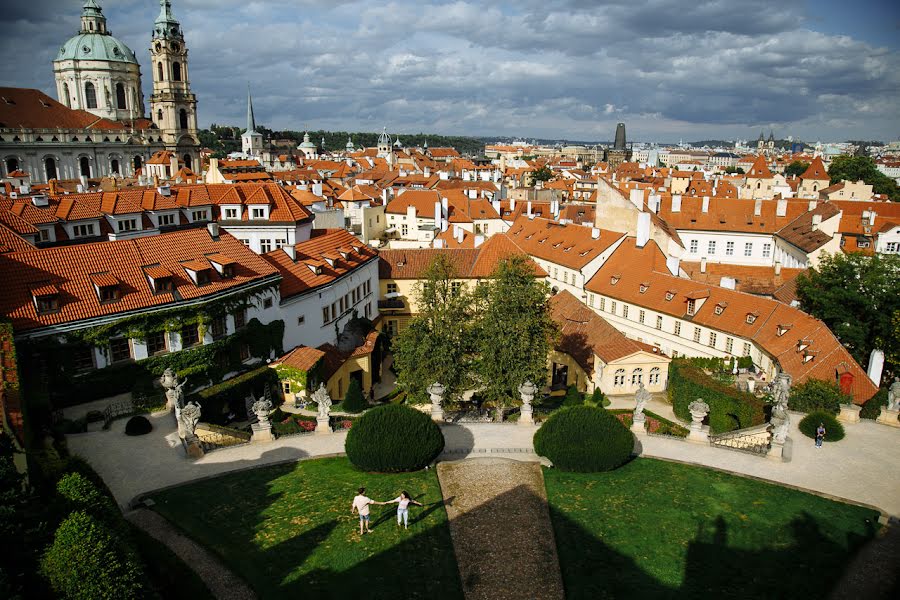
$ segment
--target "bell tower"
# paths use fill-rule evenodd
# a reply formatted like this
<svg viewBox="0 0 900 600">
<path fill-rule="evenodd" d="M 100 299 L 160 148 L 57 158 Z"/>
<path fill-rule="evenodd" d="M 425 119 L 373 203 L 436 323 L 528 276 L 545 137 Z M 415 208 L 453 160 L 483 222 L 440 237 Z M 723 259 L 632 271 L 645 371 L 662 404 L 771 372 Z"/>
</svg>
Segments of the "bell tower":
<svg viewBox="0 0 900 600">
<path fill-rule="evenodd" d="M 167 150 L 174 151 L 186 167 L 199 173 L 199 144 L 196 108 L 197 104 L 196 96 L 190 90 L 187 50 L 180 24 L 171 13 L 171 0 L 160 0 L 161 11 L 155 21 L 150 51 L 153 80 L 153 92 L 150 99 L 151 113 L 150 117 L 158 128 Z"/>
</svg>

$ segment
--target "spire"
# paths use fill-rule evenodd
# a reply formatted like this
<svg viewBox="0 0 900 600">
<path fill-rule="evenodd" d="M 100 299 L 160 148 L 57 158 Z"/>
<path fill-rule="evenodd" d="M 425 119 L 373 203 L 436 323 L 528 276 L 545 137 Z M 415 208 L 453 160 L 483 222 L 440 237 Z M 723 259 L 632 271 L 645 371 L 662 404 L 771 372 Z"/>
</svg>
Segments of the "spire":
<svg viewBox="0 0 900 600">
<path fill-rule="evenodd" d="M 256 131 L 256 127 L 253 109 L 252 103 L 252 99 L 250 91 L 249 84 L 248 85 L 248 97 L 247 120 L 247 133 L 252 133 Z"/>
<path fill-rule="evenodd" d="M 183 39 L 183 34 L 180 28 L 180 23 L 176 20 L 172 14 L 170 0 L 160 0 L 160 12 L 155 21 L 154 31 L 153 35 L 154 39 L 161 38 L 174 38 Z"/>
<path fill-rule="evenodd" d="M 107 34 L 106 27 L 106 19 L 102 12 L 102 7 L 94 0 L 84 0 L 81 18 L 81 29 L 80 33 L 84 34 L 89 33 L 94 33 Z"/>
</svg>

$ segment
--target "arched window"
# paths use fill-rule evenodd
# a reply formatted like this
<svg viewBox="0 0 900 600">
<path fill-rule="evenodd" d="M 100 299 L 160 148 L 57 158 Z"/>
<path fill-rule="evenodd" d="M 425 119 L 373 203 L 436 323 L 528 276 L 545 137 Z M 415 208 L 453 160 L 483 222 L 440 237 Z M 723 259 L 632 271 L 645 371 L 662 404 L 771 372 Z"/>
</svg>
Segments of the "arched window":
<svg viewBox="0 0 900 600">
<path fill-rule="evenodd" d="M 142 160 L 140 156 L 135 156 L 133 159 L 133 163 L 135 171 L 136 170 L 141 169 L 142 165 Z"/>
<path fill-rule="evenodd" d="M 182 81 L 181 70 L 181 66 L 179 62 L 174 62 L 172 66 L 173 66 L 173 81 Z"/>
<path fill-rule="evenodd" d="M 162 123 L 163 117 L 163 113 L 161 109 L 158 109 L 157 114 L 157 125 L 161 125 Z"/>
<path fill-rule="evenodd" d="M 127 109 L 126 94 L 124 84 L 118 82 L 115 87 L 116 92 L 116 96 L 117 108 L 121 110 Z"/>
<path fill-rule="evenodd" d="M 625 382 L 625 369 L 617 369 L 614 375 L 614 386 L 623 386 Z"/>
<path fill-rule="evenodd" d="M 80 175 L 87 177 L 90 177 L 91 173 L 90 172 L 90 163 L 88 157 L 81 157 L 79 161 L 80 167 Z"/>
<path fill-rule="evenodd" d="M 158 62 L 157 66 L 158 74 L 158 80 L 160 81 L 164 81 L 164 73 L 163 64 L 162 62 Z"/>
<path fill-rule="evenodd" d="M 44 162 L 45 166 L 46 176 L 48 182 L 53 179 L 57 179 L 58 177 L 56 163 L 55 159 L 51 157 L 47 157 Z"/>
<path fill-rule="evenodd" d="M 179 113 L 179 123 L 181 129 L 188 129 L 188 117 L 186 109 L 181 109 Z"/>
<path fill-rule="evenodd" d="M 97 108 L 97 100 L 95 87 L 93 83 L 87 82 L 85 85 L 85 104 L 87 108 L 92 109 Z"/>
<path fill-rule="evenodd" d="M 643 382 L 643 372 L 642 368 L 635 368 L 632 373 L 631 380 L 631 384 L 636 386 Z"/>
<path fill-rule="evenodd" d="M 757 189 L 761 189 L 761 182 L 758 182 L 757 185 Z"/>
<path fill-rule="evenodd" d="M 648 380 L 650 385 L 658 385 L 660 380 L 660 369 L 657 367 L 653 367 L 650 371 Z"/>
<path fill-rule="evenodd" d="M 6 159 L 6 167 L 7 175 L 19 169 L 19 162 L 17 158 L 12 157 Z"/>
<path fill-rule="evenodd" d="M 120 171 L 119 161 L 116 159 L 112 159 L 110 164 L 111 166 L 110 171 L 111 169 L 111 173 L 117 174 L 121 174 Z"/>
<path fill-rule="evenodd" d="M 63 92 L 65 105 L 69 108 L 71 108 L 71 101 L 70 92 L 68 84 L 64 84 L 63 88 Z"/>
<path fill-rule="evenodd" d="M 92 21 L 90 24 L 89 22 L 89 27 L 90 31 L 94 31 L 94 25 Z"/>
<path fill-rule="evenodd" d="M 192 158 L 190 154 L 184 154 L 183 159 L 184 165 L 186 169 L 191 170 L 192 168 Z"/>
</svg>

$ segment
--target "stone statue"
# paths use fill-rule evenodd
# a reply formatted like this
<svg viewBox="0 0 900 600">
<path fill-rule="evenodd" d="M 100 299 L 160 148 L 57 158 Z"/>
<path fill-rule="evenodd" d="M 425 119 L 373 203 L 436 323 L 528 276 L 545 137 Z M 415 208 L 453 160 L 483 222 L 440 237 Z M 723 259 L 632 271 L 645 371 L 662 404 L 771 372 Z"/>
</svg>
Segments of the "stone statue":
<svg viewBox="0 0 900 600">
<path fill-rule="evenodd" d="M 171 368 L 167 368 L 164 372 L 160 379 L 160 383 L 165 390 L 165 394 L 167 399 L 167 409 L 177 408 L 179 409 L 184 406 L 184 397 L 183 386 L 187 383 L 187 379 L 179 383 L 177 377 Z"/>
<path fill-rule="evenodd" d="M 638 420 L 639 416 L 643 421 L 643 411 L 647 403 L 651 398 L 651 394 L 645 387 L 641 381 L 639 388 L 635 394 L 635 400 L 636 404 L 633 415 L 634 415 L 634 420 Z"/>
<path fill-rule="evenodd" d="M 791 381 L 791 377 L 789 374 L 782 372 L 777 375 L 775 380 L 773 383 L 773 401 L 775 405 L 781 405 L 785 411 L 787 409 L 790 393 Z"/>
<path fill-rule="evenodd" d="M 900 409 L 900 377 L 894 377 L 894 381 L 889 388 L 888 393 L 888 401 L 887 410 L 894 411 Z"/>
<path fill-rule="evenodd" d="M 260 427 L 270 427 L 269 418 L 269 413 L 272 408 L 272 404 L 270 400 L 262 399 L 253 403 L 251 407 L 252 412 L 256 414 Z"/>
<path fill-rule="evenodd" d="M 776 403 L 773 408 L 770 422 L 773 427 L 772 434 L 773 442 L 783 445 L 786 440 L 790 423 L 790 417 L 787 411 L 787 400 L 785 399 L 783 403 Z"/>
<path fill-rule="evenodd" d="M 526 380 L 518 389 L 522 401 L 522 405 L 520 411 L 519 425 L 533 425 L 534 423 L 532 402 L 537 391 L 537 386 L 529 380 Z"/>
<path fill-rule="evenodd" d="M 709 414 L 710 408 L 706 402 L 699 398 L 689 403 L 688 408 L 692 419 L 687 440 L 690 442 L 706 444 L 709 440 L 708 435 L 708 427 L 704 427 L 702 423 L 704 419 Z"/>
<path fill-rule="evenodd" d="M 194 402 L 190 402 L 180 410 L 179 421 L 179 426 L 181 437 L 188 439 L 193 438 L 195 434 L 197 424 L 201 415 L 201 409 L 200 405 Z"/>
<path fill-rule="evenodd" d="M 321 383 L 319 387 L 312 395 L 312 401 L 316 403 L 318 407 L 318 419 L 325 419 L 329 418 L 332 401 L 325 388 L 325 384 Z"/>
<path fill-rule="evenodd" d="M 431 403 L 431 414 L 432 420 L 440 422 L 444 420 L 444 415 L 442 406 L 443 396 L 446 390 L 444 386 L 439 382 L 435 382 L 427 387 L 426 390 L 429 395 Z"/>
</svg>

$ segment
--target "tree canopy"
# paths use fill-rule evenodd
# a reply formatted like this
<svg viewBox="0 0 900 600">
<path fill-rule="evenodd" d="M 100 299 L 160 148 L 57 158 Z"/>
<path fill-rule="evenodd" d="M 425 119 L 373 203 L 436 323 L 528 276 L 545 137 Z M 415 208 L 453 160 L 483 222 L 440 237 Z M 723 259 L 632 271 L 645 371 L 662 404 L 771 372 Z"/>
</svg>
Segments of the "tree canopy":
<svg viewBox="0 0 900 600">
<path fill-rule="evenodd" d="M 871 351 L 877 347 L 885 352 L 886 373 L 900 374 L 900 365 L 897 361 L 900 338 L 896 334 L 896 323 L 900 316 L 900 255 L 878 255 L 868 256 L 861 253 L 839 254 L 825 256 L 817 268 L 800 275 L 797 280 L 797 291 L 803 309 L 825 322 L 860 365 L 867 365 Z"/>
<path fill-rule="evenodd" d="M 809 163 L 804 162 L 795 160 L 788 165 L 785 169 L 785 176 L 799 176 L 803 174 L 809 167 Z"/>
<path fill-rule="evenodd" d="M 553 173 L 551 169 L 545 165 L 531 172 L 531 177 L 533 181 L 541 181 L 546 182 L 553 178 Z"/>
<path fill-rule="evenodd" d="M 895 181 L 877 169 L 873 159 L 866 156 L 842 156 L 835 157 L 828 170 L 832 185 L 846 179 L 853 182 L 861 180 L 867 184 L 872 185 L 874 193 L 888 195 L 892 201 L 900 201 L 900 190 Z"/>
</svg>

